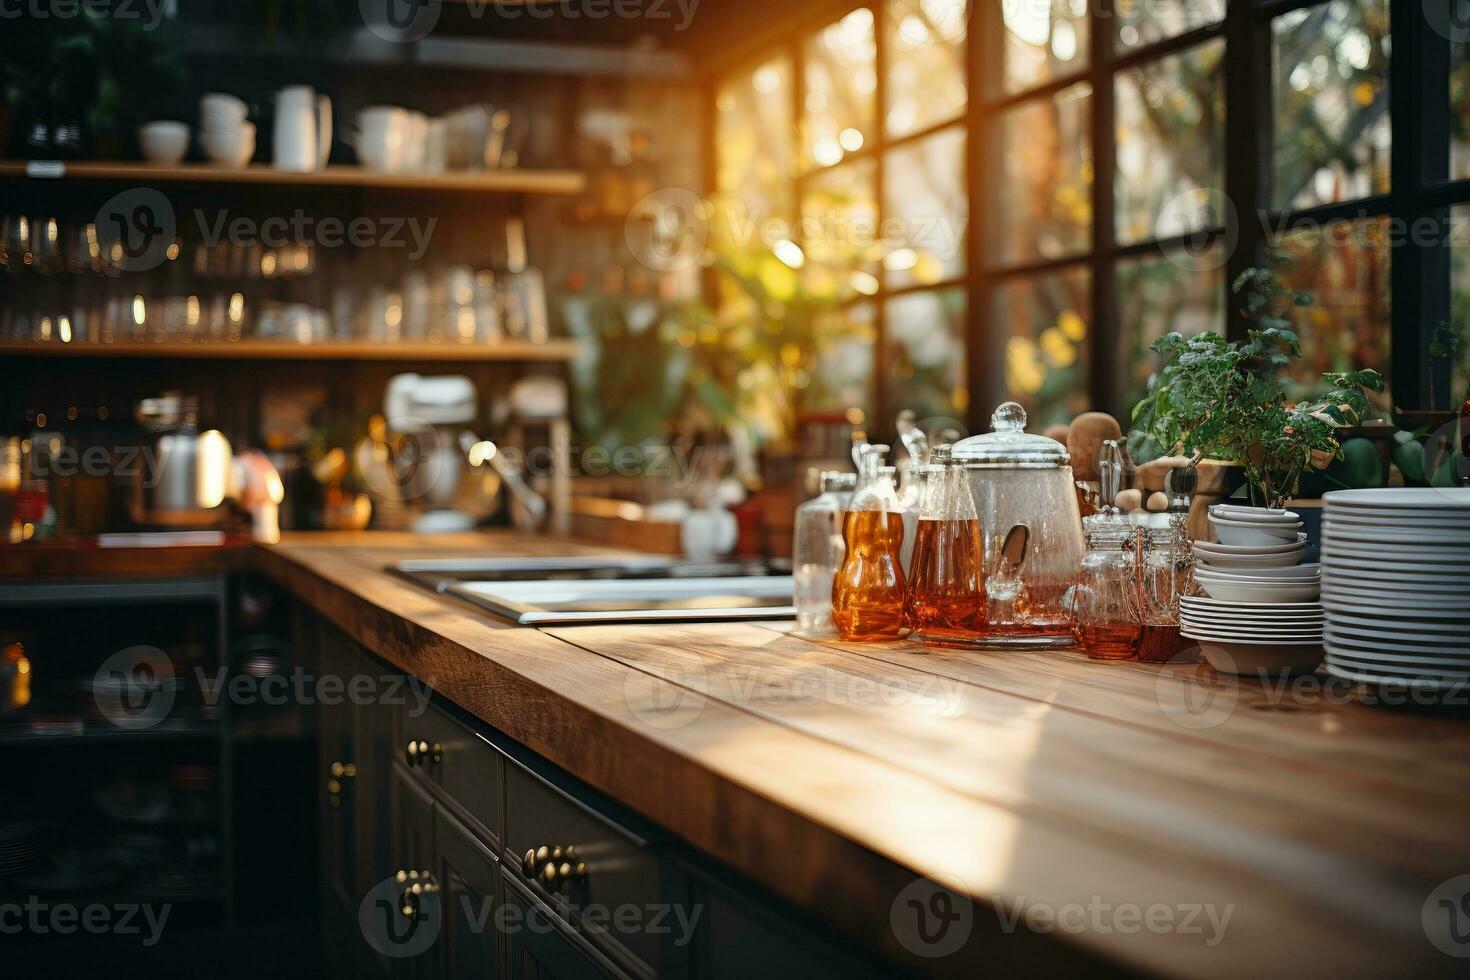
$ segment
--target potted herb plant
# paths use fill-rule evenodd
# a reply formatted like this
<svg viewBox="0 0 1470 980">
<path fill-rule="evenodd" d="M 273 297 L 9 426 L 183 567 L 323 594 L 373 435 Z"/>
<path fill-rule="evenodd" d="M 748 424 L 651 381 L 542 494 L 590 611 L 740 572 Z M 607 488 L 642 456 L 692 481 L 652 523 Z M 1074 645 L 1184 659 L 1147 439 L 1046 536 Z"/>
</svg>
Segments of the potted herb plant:
<svg viewBox="0 0 1470 980">
<path fill-rule="evenodd" d="M 1327 390 L 1316 399 L 1294 403 L 1287 398 L 1283 372 L 1302 355 L 1300 340 L 1289 317 L 1294 308 L 1311 304 L 1311 296 L 1285 288 L 1271 268 L 1257 268 L 1244 271 L 1232 288 L 1244 297 L 1244 314 L 1254 322 L 1244 343 L 1233 343 L 1213 331 L 1188 338 L 1173 331 L 1151 347 L 1166 358 L 1163 368 L 1152 378 L 1146 395 L 1133 410 L 1135 432 L 1167 454 L 1232 462 L 1240 467 L 1252 505 L 1279 508 L 1297 494 L 1304 472 L 1324 469 L 1343 454 L 1338 430 L 1360 423 L 1369 412 L 1366 391 L 1383 391 L 1383 379 L 1373 369 L 1323 374 Z M 1288 256 L 1274 251 L 1269 256 L 1275 265 L 1289 262 Z"/>
</svg>

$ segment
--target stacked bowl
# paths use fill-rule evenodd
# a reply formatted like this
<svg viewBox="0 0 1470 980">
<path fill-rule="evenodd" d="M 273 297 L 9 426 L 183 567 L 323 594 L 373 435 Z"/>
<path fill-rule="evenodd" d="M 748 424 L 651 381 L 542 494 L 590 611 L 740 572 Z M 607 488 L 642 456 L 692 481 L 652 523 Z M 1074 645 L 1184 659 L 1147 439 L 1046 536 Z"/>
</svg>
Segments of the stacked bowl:
<svg viewBox="0 0 1470 980">
<path fill-rule="evenodd" d="M 1322 658 L 1324 612 L 1318 600 L 1321 591 L 1320 566 L 1300 564 L 1307 544 L 1300 519 L 1293 512 L 1220 504 L 1210 508 L 1210 519 L 1220 543 L 1198 541 L 1193 544 L 1195 584 L 1206 594 L 1181 597 L 1181 634 L 1199 643 L 1204 658 L 1219 671 L 1231 673 L 1314 669 Z"/>
<path fill-rule="evenodd" d="M 1470 488 L 1387 488 L 1383 489 L 1336 491 L 1324 495 L 1323 558 L 1323 605 L 1326 611 L 1327 670 L 1336 677 L 1373 684 L 1449 690 L 1470 684 Z"/>
</svg>

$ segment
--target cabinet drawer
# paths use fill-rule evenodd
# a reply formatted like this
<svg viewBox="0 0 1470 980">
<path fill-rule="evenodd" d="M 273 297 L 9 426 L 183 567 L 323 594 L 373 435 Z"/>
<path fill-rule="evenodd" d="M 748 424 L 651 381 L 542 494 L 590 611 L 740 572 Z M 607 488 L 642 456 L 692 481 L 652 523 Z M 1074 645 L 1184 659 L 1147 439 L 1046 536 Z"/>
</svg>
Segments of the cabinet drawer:
<svg viewBox="0 0 1470 980">
<path fill-rule="evenodd" d="M 543 902 L 522 885 L 507 870 L 504 888 L 505 900 L 510 912 L 506 917 L 506 946 L 510 980 L 627 980 L 627 975 L 583 939 L 566 929 L 556 914 Z"/>
<path fill-rule="evenodd" d="M 506 764 L 507 825 L 506 830 L 506 860 L 516 880 L 527 882 L 532 893 L 563 916 L 563 921 L 625 963 L 635 972 L 664 975 L 674 971 L 675 954 L 668 949 L 671 939 L 681 934 L 680 921 L 672 905 L 682 901 L 682 890 L 672 884 L 667 862 L 644 839 L 577 801 L 512 760 Z M 545 870 L 549 861 L 554 870 L 549 876 Z"/>
<path fill-rule="evenodd" d="M 397 750 L 399 758 L 411 773 L 440 791 L 439 795 L 471 829 L 484 836 L 494 848 L 502 841 L 502 802 L 503 756 L 487 740 L 472 731 L 432 702 L 423 713 L 415 717 L 411 707 L 401 717 L 401 743 Z"/>
</svg>

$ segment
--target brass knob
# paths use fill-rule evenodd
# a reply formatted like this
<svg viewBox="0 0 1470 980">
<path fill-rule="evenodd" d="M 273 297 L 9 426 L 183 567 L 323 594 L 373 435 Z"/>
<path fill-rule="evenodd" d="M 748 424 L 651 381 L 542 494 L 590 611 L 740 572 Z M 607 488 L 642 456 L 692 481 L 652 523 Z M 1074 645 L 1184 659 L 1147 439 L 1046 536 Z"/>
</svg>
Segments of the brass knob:
<svg viewBox="0 0 1470 980">
<path fill-rule="evenodd" d="M 543 845 L 526 851 L 522 858 L 521 869 L 528 880 L 536 881 L 547 890 L 556 891 L 575 886 L 586 878 L 587 868 L 585 863 L 579 860 L 574 846 L 569 845 L 565 847 Z"/>
<path fill-rule="evenodd" d="M 411 765 L 417 764 L 418 758 L 418 742 L 411 740 L 406 744 L 405 753 L 407 762 Z"/>
<path fill-rule="evenodd" d="M 432 763 L 437 764 L 442 761 L 442 748 L 441 744 L 436 742 L 430 747 L 426 747 L 420 751 L 428 750 L 429 754 L 429 758 Z M 425 744 L 421 742 L 421 747 Z"/>
</svg>

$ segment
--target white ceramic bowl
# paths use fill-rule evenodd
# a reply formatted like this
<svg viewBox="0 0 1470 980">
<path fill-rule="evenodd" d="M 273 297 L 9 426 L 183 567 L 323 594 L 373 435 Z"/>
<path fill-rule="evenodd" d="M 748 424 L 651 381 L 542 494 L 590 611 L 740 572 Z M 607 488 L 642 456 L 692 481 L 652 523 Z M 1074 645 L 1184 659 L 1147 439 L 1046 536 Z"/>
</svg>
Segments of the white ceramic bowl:
<svg viewBox="0 0 1470 980">
<path fill-rule="evenodd" d="M 1282 553 L 1271 553 L 1253 556 L 1234 556 L 1214 555 L 1196 551 L 1196 567 L 1226 570 L 1247 571 L 1273 569 L 1289 569 L 1299 567 L 1299 563 L 1304 553 L 1304 547 L 1299 547 L 1291 551 Z"/>
<path fill-rule="evenodd" d="M 1301 521 L 1293 524 L 1272 523 L 1258 524 L 1224 519 L 1210 515 L 1210 521 L 1221 543 L 1229 545 L 1275 545 L 1297 541 L 1302 526 Z"/>
<path fill-rule="evenodd" d="M 181 161 L 186 154 L 189 146 L 190 130 L 186 123 L 174 121 L 154 121 L 141 126 L 138 132 L 138 143 L 143 156 L 150 162 L 161 164 L 175 164 Z"/>
<path fill-rule="evenodd" d="M 1232 577 L 1261 577 L 1276 580 L 1297 580 L 1317 577 L 1322 573 L 1319 563 L 1264 566 L 1255 566 L 1248 563 L 1242 564 L 1232 561 L 1218 564 L 1197 559 L 1193 567 L 1202 573 Z M 1294 558 L 1299 556 L 1288 555 Z M 1267 556 L 1273 558 L 1280 556 Z"/>
<path fill-rule="evenodd" d="M 242 124 L 237 131 L 203 131 L 200 135 L 200 143 L 206 155 L 213 161 L 223 166 L 242 167 L 249 162 L 255 151 L 256 130 L 254 125 L 248 122 Z"/>
<path fill-rule="evenodd" d="M 1210 504 L 1210 517 L 1223 517 L 1227 520 L 1240 520 L 1251 525 L 1298 525 L 1301 521 L 1301 516 L 1293 511 L 1285 510 L 1275 510 L 1265 507 L 1244 507 L 1240 504 Z"/>
<path fill-rule="evenodd" d="M 1238 566 L 1199 561 L 1195 566 L 1195 572 L 1226 578 L 1234 578 L 1243 577 L 1273 581 L 1286 581 L 1291 582 L 1313 580 L 1318 580 L 1321 575 L 1320 565 L 1315 563 L 1291 565 L 1278 567 L 1250 566 Z"/>
<path fill-rule="evenodd" d="M 1311 672 L 1323 659 L 1323 648 L 1320 642 L 1287 641 L 1274 643 L 1261 641 L 1229 642 L 1202 636 L 1191 637 L 1196 640 L 1206 661 L 1220 673 L 1239 674 L 1275 674 L 1283 671 L 1294 672 Z"/>
<path fill-rule="evenodd" d="M 1231 557 L 1248 557 L 1269 554 L 1278 554 L 1289 553 L 1303 549 L 1306 543 L 1307 534 L 1299 532 L 1292 541 L 1282 541 L 1265 545 L 1233 545 L 1215 542 L 1199 541 L 1193 542 L 1193 547 L 1197 552 L 1211 555 Z"/>
<path fill-rule="evenodd" d="M 1291 602 L 1311 602 L 1320 595 L 1321 585 L 1315 581 L 1301 582 L 1272 582 L 1265 584 L 1256 584 L 1212 578 L 1202 579 L 1195 575 L 1199 584 L 1210 597 L 1229 602 L 1260 604 Z"/>
<path fill-rule="evenodd" d="M 1181 606 L 1188 608 L 1212 608 L 1226 610 L 1247 609 L 1259 612 L 1268 610 L 1285 612 L 1293 614 L 1305 612 L 1316 612 L 1321 610 L 1321 604 L 1315 600 L 1311 601 L 1260 603 L 1246 603 L 1220 600 L 1207 596 L 1185 594 L 1181 598 Z"/>
</svg>

